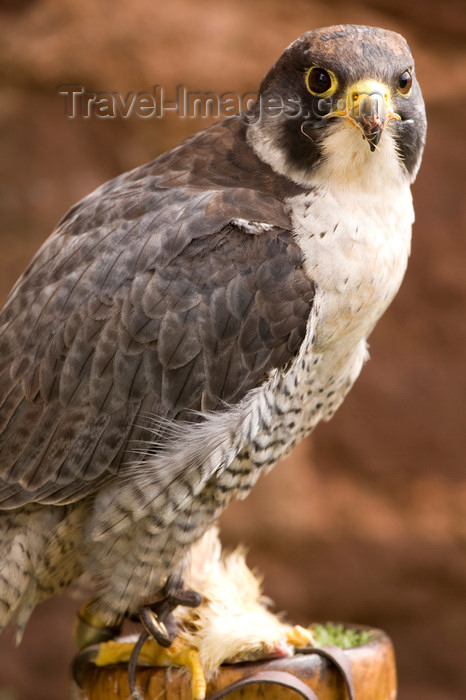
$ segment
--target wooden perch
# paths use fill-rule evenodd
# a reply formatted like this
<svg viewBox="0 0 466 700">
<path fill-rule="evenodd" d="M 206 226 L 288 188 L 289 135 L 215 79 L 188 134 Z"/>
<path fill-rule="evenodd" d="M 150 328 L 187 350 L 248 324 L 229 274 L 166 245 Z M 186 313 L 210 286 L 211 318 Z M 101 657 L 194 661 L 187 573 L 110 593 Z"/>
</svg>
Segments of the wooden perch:
<svg viewBox="0 0 466 700">
<path fill-rule="evenodd" d="M 349 696 L 343 676 L 334 664 L 315 654 L 298 654 L 291 658 L 271 660 L 258 663 L 246 663 L 222 666 L 218 676 L 208 683 L 207 697 L 244 677 L 263 671 L 285 671 L 301 679 L 317 696 L 319 700 L 347 700 Z M 396 700 L 396 671 L 392 642 L 382 630 L 372 630 L 373 634 L 371 641 L 364 645 L 344 651 L 351 667 L 356 700 Z M 100 668 L 89 662 L 82 670 L 82 688 L 72 683 L 71 700 L 130 700 L 126 665 L 121 664 Z M 191 700 L 190 677 L 186 670 L 178 668 L 141 668 L 137 670 L 137 686 L 144 700 Z M 261 683 L 247 686 L 231 695 L 232 699 L 251 700 L 256 697 L 265 700 L 290 700 L 298 696 L 295 692 L 277 685 Z"/>
</svg>

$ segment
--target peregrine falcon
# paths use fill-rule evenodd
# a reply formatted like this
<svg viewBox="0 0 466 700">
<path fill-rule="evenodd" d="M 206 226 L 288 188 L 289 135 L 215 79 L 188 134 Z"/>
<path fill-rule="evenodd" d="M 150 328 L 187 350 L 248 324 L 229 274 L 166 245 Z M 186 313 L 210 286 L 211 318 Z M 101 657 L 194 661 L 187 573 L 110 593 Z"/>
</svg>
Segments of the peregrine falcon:
<svg viewBox="0 0 466 700">
<path fill-rule="evenodd" d="M 366 339 L 400 287 L 409 255 L 413 211 L 410 187 L 420 166 L 426 130 L 425 110 L 410 51 L 401 35 L 373 27 L 341 25 L 309 31 L 289 46 L 265 76 L 252 112 L 217 122 L 155 160 L 107 182 L 69 210 L 11 291 L 0 317 L 0 628 L 13 619 L 21 631 L 35 605 L 87 571 L 97 588 L 88 613 L 103 626 L 117 626 L 122 617 L 152 604 L 168 580 L 181 575 L 191 548 L 234 497 L 244 498 L 259 478 L 320 422 L 332 416 L 359 374 L 367 354 Z"/>
</svg>

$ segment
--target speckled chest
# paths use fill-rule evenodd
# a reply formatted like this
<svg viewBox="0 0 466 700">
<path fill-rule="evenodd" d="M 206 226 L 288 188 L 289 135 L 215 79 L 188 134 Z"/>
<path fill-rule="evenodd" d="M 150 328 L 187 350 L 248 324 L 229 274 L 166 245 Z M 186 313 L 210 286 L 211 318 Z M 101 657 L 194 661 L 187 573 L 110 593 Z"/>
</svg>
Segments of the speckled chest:
<svg viewBox="0 0 466 700">
<path fill-rule="evenodd" d="M 365 352 L 364 344 L 358 346 L 338 376 L 330 376 L 325 365 L 324 354 L 314 352 L 316 313 L 309 323 L 307 335 L 299 354 L 284 374 L 277 372 L 256 396 L 255 410 L 250 416 L 246 444 L 231 463 L 213 476 L 199 497 L 200 514 L 204 509 L 207 516 L 215 518 L 233 497 L 245 498 L 262 473 L 271 469 L 278 460 L 286 456 L 298 442 L 310 432 L 320 420 L 330 418 L 343 400 L 360 370 Z"/>
</svg>

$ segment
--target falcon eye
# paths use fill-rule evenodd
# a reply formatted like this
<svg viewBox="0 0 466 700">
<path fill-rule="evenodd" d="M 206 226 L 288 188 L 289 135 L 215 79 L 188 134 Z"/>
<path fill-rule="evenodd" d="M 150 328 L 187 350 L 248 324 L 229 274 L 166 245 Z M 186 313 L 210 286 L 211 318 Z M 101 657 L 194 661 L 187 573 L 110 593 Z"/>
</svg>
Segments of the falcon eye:
<svg viewBox="0 0 466 700">
<path fill-rule="evenodd" d="M 402 94 L 402 95 L 406 95 L 410 92 L 412 84 L 412 78 L 410 70 L 405 70 L 398 78 L 397 82 L 397 86 L 398 92 Z"/>
<path fill-rule="evenodd" d="M 306 74 L 306 86 L 311 94 L 326 97 L 335 91 L 337 80 L 333 73 L 325 69 L 318 66 L 312 66 Z"/>
</svg>

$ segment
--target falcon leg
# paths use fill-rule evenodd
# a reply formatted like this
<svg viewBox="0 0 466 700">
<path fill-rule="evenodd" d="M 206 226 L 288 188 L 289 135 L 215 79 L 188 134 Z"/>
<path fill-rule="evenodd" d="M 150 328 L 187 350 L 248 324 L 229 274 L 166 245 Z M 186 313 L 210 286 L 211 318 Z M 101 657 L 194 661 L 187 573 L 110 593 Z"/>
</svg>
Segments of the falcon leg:
<svg viewBox="0 0 466 700">
<path fill-rule="evenodd" d="M 190 669 L 191 677 L 191 686 L 192 700 L 205 700 L 207 685 L 204 672 L 200 660 L 198 650 L 180 639 L 174 639 L 169 648 L 163 647 L 155 640 L 148 637 L 148 633 L 144 630 L 135 644 L 129 644 L 127 649 L 122 652 L 125 657 L 120 659 L 128 662 L 128 683 L 133 700 L 142 700 L 136 685 L 136 669 L 138 661 L 142 661 L 150 666 L 169 667 L 177 666 Z M 105 649 L 116 642 L 108 642 L 100 645 L 99 657 L 94 660 L 95 665 L 105 665 Z M 130 655 L 130 647 L 132 647 Z"/>
<path fill-rule="evenodd" d="M 73 675 L 79 684 L 82 668 L 90 661 L 99 666 L 104 666 L 128 661 L 128 681 L 133 700 L 141 700 L 137 690 L 135 674 L 138 662 L 156 666 L 184 666 L 190 668 L 192 680 L 193 700 L 204 700 L 206 684 L 197 650 L 189 647 L 180 640 L 176 640 L 177 628 L 171 614 L 177 606 L 196 607 L 202 603 L 202 597 L 199 593 L 182 587 L 183 582 L 180 577 L 170 576 L 160 591 L 156 601 L 140 608 L 137 615 L 144 628 L 137 641 L 119 641 L 112 639 L 119 634 L 121 625 L 111 627 L 103 625 L 92 611 L 92 603 L 88 604 L 80 611 L 74 633 L 75 640 L 81 650 L 73 663 Z"/>
<path fill-rule="evenodd" d="M 74 641 L 79 650 L 81 650 L 91 645 L 113 639 L 119 635 L 123 620 L 123 616 L 113 625 L 105 624 L 99 616 L 94 611 L 94 601 L 90 601 L 83 606 L 79 612 L 74 625 L 73 634 Z"/>
<path fill-rule="evenodd" d="M 202 596 L 196 592 L 182 587 L 182 578 L 175 576 L 168 578 L 160 593 L 160 599 L 154 603 L 140 608 L 139 617 L 144 628 L 130 656 L 128 670 L 128 681 L 133 700 L 140 700 L 140 696 L 137 690 L 135 675 L 137 663 L 144 645 L 150 647 L 151 638 L 167 651 L 158 652 L 151 647 L 152 652 L 157 657 L 152 659 L 154 665 L 177 665 L 190 667 L 192 679 L 193 700 L 203 700 L 205 696 L 205 680 L 196 650 L 184 648 L 171 648 L 177 631 L 176 626 L 171 616 L 172 611 L 179 605 L 187 607 L 198 607 L 202 602 Z"/>
</svg>

